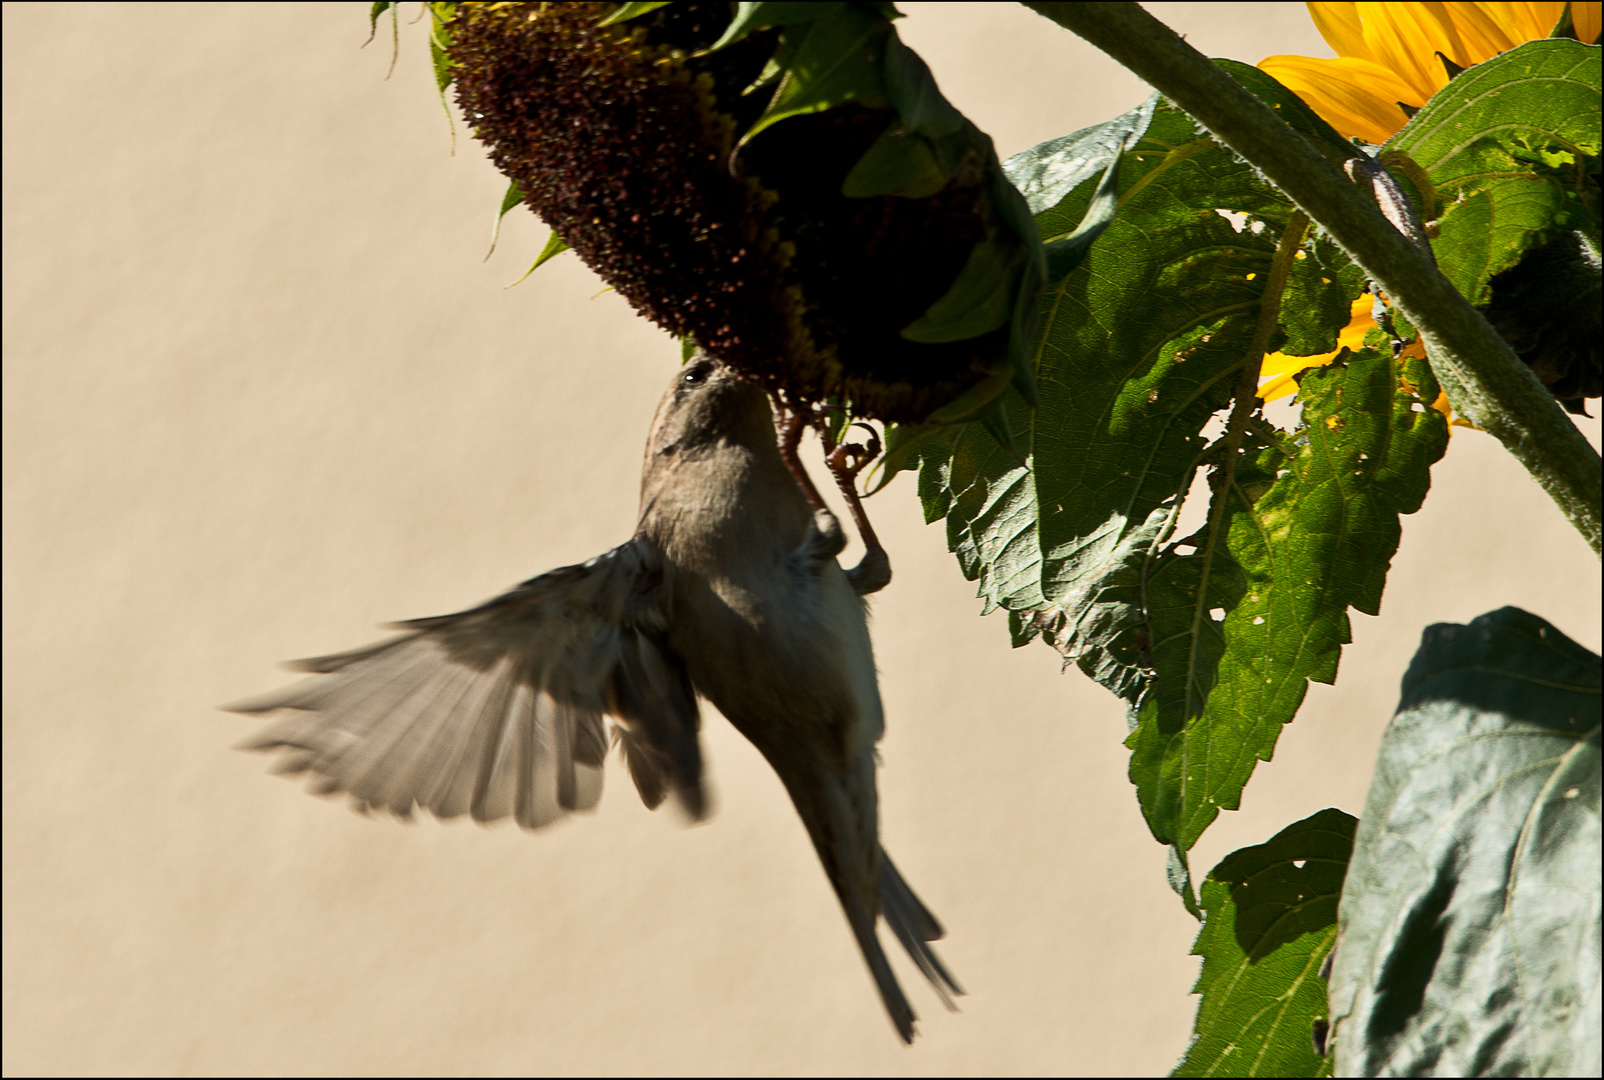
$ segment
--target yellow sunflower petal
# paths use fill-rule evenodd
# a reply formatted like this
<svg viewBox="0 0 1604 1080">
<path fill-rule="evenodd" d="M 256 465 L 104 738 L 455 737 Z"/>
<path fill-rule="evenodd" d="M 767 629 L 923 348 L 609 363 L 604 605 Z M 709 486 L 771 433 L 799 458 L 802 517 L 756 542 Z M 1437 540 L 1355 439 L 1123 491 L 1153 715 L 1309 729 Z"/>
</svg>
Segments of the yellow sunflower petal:
<svg viewBox="0 0 1604 1080">
<path fill-rule="evenodd" d="M 1604 27 L 1604 2 L 1590 2 L 1586 3 L 1573 3 L 1572 8 L 1573 25 L 1578 37 L 1583 43 L 1592 44 L 1597 42 Z"/>
<path fill-rule="evenodd" d="M 1452 52 L 1453 45 L 1443 25 L 1445 5 L 1424 3 L 1366 3 L 1359 5 L 1368 57 L 1395 75 L 1412 89 L 1410 95 L 1396 99 L 1418 107 L 1422 105 L 1447 82 L 1447 71 L 1435 55 L 1437 51 Z"/>
<path fill-rule="evenodd" d="M 1357 351 L 1363 346 L 1365 335 L 1377 325 L 1373 317 L 1374 299 L 1371 294 L 1363 293 L 1351 305 L 1349 324 L 1338 334 L 1338 347 Z"/>
<path fill-rule="evenodd" d="M 1527 39 L 1528 35 L 1511 36 L 1508 23 L 1512 20 L 1488 9 L 1496 5 L 1468 4 L 1445 4 L 1449 20 L 1462 43 L 1463 60 L 1455 56 L 1455 62 L 1465 66 L 1489 59 Z M 1543 36 L 1546 30 L 1530 36 Z M 1506 4 L 1498 7 L 1510 7 Z"/>
<path fill-rule="evenodd" d="M 1527 2 L 1507 4 L 1509 8 L 1518 15 L 1520 32 L 1514 35 L 1517 44 L 1523 41 L 1548 36 L 1563 13 L 1565 5 L 1563 2 Z M 1590 5 L 1578 3 L 1573 7 L 1579 9 Z"/>
<path fill-rule="evenodd" d="M 1438 33 L 1441 39 L 1438 49 L 1451 61 L 1461 67 L 1468 67 L 1491 55 L 1478 42 L 1479 38 L 1466 32 L 1463 20 L 1455 18 L 1454 9 L 1467 7 L 1471 5 L 1447 3 L 1428 3 L 1419 6 L 1429 8 L 1437 24 Z M 1439 60 L 1435 63 L 1446 79 L 1446 71 Z"/>
<path fill-rule="evenodd" d="M 1335 356 L 1337 351 L 1310 356 L 1296 356 L 1279 352 L 1266 354 L 1261 364 L 1260 377 L 1276 377 L 1295 373 L 1313 366 L 1320 366 L 1330 362 Z"/>
<path fill-rule="evenodd" d="M 1453 435 L 1453 427 L 1463 427 L 1478 431 L 1483 430 L 1470 421 L 1461 417 L 1455 417 L 1451 406 L 1448 401 L 1446 393 L 1442 392 L 1431 407 L 1441 413 L 1449 423 L 1449 434 Z"/>
<path fill-rule="evenodd" d="M 1293 55 L 1277 55 L 1264 58 L 1258 66 L 1299 95 L 1319 115 L 1345 136 L 1357 137 L 1374 144 L 1382 143 L 1405 124 L 1408 118 L 1396 103 L 1400 101 L 1413 105 L 1421 104 L 1411 87 L 1381 65 L 1359 58 L 1318 59 Z"/>
<path fill-rule="evenodd" d="M 1299 388 L 1295 376 L 1313 367 L 1329 365 L 1340 350 L 1314 356 L 1289 356 L 1283 353 L 1265 354 L 1259 375 L 1267 381 L 1261 383 L 1256 392 L 1258 397 L 1268 402 L 1293 393 Z"/>
<path fill-rule="evenodd" d="M 1489 37 L 1497 48 L 1484 59 L 1529 40 L 1546 37 L 1563 13 L 1563 3 L 1526 3 L 1518 2 L 1490 3 L 1446 4 L 1456 20 L 1477 17 L 1484 19 L 1496 29 Z"/>
<path fill-rule="evenodd" d="M 1278 376 L 1258 387 L 1257 394 L 1260 399 L 1267 402 L 1291 395 L 1297 391 L 1298 386 L 1293 373 L 1287 373 Z"/>
<path fill-rule="evenodd" d="M 1407 120 L 1397 102 L 1419 108 L 1447 82 L 1447 74 L 1438 52 L 1462 68 L 1478 64 L 1525 41 L 1546 36 L 1563 13 L 1563 2 L 1457 3 L 1322 3 L 1306 4 L 1317 29 L 1339 56 L 1335 60 L 1281 55 L 1266 58 L 1259 66 L 1295 91 L 1341 133 L 1381 144 Z M 1572 3 L 1572 20 L 1581 41 L 1594 42 L 1604 21 L 1604 2 Z"/>
<path fill-rule="evenodd" d="M 1362 347 L 1365 334 L 1376 325 L 1372 316 L 1373 298 L 1368 294 L 1363 294 L 1351 305 L 1350 322 L 1338 334 L 1338 348 L 1330 352 L 1313 356 L 1292 356 L 1281 352 L 1266 354 L 1261 364 L 1260 377 L 1269 379 L 1257 389 L 1258 396 L 1265 401 L 1274 400 L 1292 393 L 1297 389 L 1294 374 L 1312 367 L 1328 365 L 1345 348 L 1355 351 Z"/>
<path fill-rule="evenodd" d="M 1362 23 L 1358 13 L 1358 4 L 1350 2 L 1309 2 L 1306 6 L 1317 29 L 1326 42 L 1338 55 L 1370 59 L 1363 33 Z"/>
</svg>

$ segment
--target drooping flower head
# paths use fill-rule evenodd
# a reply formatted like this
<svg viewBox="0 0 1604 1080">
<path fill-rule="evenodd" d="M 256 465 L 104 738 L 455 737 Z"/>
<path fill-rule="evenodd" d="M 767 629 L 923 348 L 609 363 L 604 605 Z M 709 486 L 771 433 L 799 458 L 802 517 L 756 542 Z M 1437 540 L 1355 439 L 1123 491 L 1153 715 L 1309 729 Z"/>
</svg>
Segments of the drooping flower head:
<svg viewBox="0 0 1604 1080">
<path fill-rule="evenodd" d="M 855 416 L 918 422 L 995 401 L 1010 381 L 1030 387 L 1026 340 L 1044 268 L 1040 239 L 1023 198 L 1004 179 L 991 141 L 941 96 L 927 67 L 896 35 L 890 4 L 678 4 L 563 3 L 452 4 L 441 23 L 455 96 L 497 166 L 554 232 L 643 315 L 795 404 L 845 400 Z"/>
</svg>

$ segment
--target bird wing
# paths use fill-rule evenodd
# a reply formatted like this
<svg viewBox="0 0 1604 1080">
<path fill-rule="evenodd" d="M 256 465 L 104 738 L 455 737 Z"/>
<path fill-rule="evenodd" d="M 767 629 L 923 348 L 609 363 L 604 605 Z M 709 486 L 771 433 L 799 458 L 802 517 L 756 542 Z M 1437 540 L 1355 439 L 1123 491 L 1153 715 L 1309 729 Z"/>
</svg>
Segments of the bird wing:
<svg viewBox="0 0 1604 1080">
<path fill-rule="evenodd" d="M 512 816 L 524 828 L 536 828 L 598 802 L 609 741 L 604 715 L 615 719 L 614 733 L 644 802 L 653 809 L 672 790 L 695 818 L 704 813 L 696 699 L 683 663 L 667 644 L 670 566 L 650 542 L 637 538 L 584 564 L 553 569 L 470 611 L 396 624 L 408 633 L 366 648 L 293 664 L 320 677 L 228 709 L 252 713 L 288 712 L 240 748 L 281 753 L 274 772 L 313 775 L 316 794 L 348 792 L 359 810 L 384 810 L 406 819 L 416 805 L 445 820 L 466 814 L 483 823 Z"/>
</svg>

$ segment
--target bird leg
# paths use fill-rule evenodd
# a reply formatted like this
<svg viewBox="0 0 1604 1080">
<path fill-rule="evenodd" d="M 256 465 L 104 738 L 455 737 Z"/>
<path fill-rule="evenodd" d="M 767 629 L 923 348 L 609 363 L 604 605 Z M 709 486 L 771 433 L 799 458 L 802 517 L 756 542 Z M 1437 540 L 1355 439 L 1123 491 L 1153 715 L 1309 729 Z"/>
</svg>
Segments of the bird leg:
<svg viewBox="0 0 1604 1080">
<path fill-rule="evenodd" d="M 844 442 L 833 447 L 827 428 L 821 424 L 819 429 L 826 446 L 826 462 L 846 502 L 855 525 L 865 546 L 865 553 L 858 565 L 848 572 L 848 577 L 859 595 L 866 595 L 883 589 L 892 579 L 889 555 L 881 545 L 861 503 L 855 484 L 856 476 L 882 452 L 878 434 L 868 424 L 858 423 L 853 425 L 868 432 L 867 444 Z"/>
<path fill-rule="evenodd" d="M 776 398 L 778 447 L 782 458 L 816 515 L 831 515 L 830 511 L 799 458 L 798 450 L 803 431 L 809 422 L 818 430 L 825 445 L 827 464 L 847 504 L 866 550 L 861 561 L 846 574 L 859 596 L 882 590 L 891 580 L 889 556 L 881 545 L 862 507 L 855 485 L 855 476 L 880 453 L 880 442 L 876 433 L 866 424 L 857 424 L 869 432 L 868 444 L 845 443 L 838 446 L 817 414 L 806 420 L 800 409 L 791 408 Z"/>
<path fill-rule="evenodd" d="M 778 444 L 781 457 L 810 505 L 816 512 L 828 509 L 822 497 L 799 459 L 798 448 L 805 426 L 802 414 L 776 401 L 775 406 L 778 417 Z"/>
</svg>

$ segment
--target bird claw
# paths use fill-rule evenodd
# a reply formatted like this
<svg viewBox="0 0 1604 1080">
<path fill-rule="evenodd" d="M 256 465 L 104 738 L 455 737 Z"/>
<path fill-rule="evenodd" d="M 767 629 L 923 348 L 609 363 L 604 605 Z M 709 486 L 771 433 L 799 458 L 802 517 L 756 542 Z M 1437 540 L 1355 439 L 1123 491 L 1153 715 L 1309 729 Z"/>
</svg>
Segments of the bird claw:
<svg viewBox="0 0 1604 1080">
<path fill-rule="evenodd" d="M 867 424 L 859 422 L 852 426 L 863 428 L 868 433 L 867 446 L 863 443 L 841 443 L 828 453 L 826 460 L 833 474 L 842 482 L 844 476 L 850 482 L 881 453 L 882 446 L 877 432 Z"/>
<path fill-rule="evenodd" d="M 848 505 L 852 518 L 866 549 L 863 558 L 847 575 L 858 595 L 866 595 L 883 589 L 891 579 L 889 556 L 882 547 L 862 507 L 855 483 L 856 476 L 881 453 L 882 445 L 878 434 L 867 424 L 859 422 L 852 425 L 868 432 L 866 443 L 836 443 L 823 419 L 829 406 L 814 406 L 806 422 L 801 409 L 788 406 L 776 398 L 777 430 L 780 455 L 816 514 L 816 519 L 830 512 L 799 459 L 798 450 L 805 422 L 819 430 L 826 452 L 826 463 Z M 838 522 L 835 535 L 840 535 Z"/>
<path fill-rule="evenodd" d="M 827 444 L 826 462 L 848 506 L 866 550 L 858 565 L 848 572 L 849 580 L 859 595 L 867 595 L 883 589 L 891 580 L 891 568 L 888 554 L 880 544 L 863 508 L 856 487 L 856 476 L 880 455 L 882 447 L 878 434 L 867 424 L 859 422 L 852 426 L 864 428 L 868 435 L 866 443 L 842 443 L 832 447 Z"/>
</svg>

